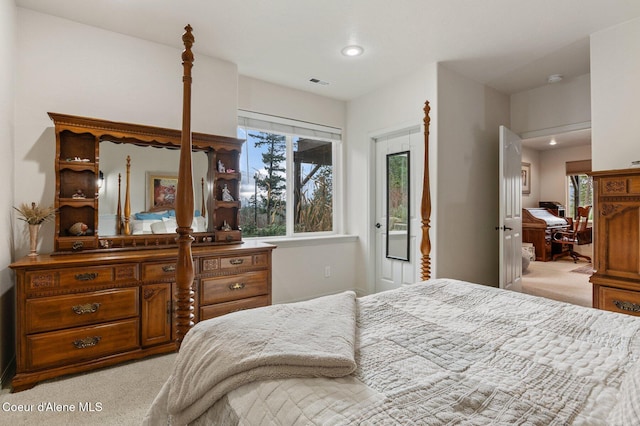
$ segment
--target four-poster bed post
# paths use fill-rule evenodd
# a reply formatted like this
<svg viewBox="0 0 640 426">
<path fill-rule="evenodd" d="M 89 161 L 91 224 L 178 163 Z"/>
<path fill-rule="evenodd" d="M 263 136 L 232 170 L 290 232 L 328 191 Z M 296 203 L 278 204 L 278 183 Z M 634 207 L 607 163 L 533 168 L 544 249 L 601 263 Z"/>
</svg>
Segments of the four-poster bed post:
<svg viewBox="0 0 640 426">
<path fill-rule="evenodd" d="M 194 58 L 191 49 L 194 42 L 191 25 L 186 25 L 183 38 L 185 49 L 182 54 L 184 72 L 183 79 L 183 114 L 181 148 L 177 194 L 176 213 L 178 240 L 178 258 L 176 266 L 177 301 L 176 318 L 176 345 L 178 349 L 184 336 L 194 324 L 193 305 L 193 298 L 194 294 L 192 287 L 194 272 L 191 244 L 193 240 L 191 225 L 193 218 L 194 200 L 191 155 L 191 85 L 192 81 L 191 72 Z M 423 187 L 421 209 L 422 236 L 420 245 L 421 257 L 421 280 L 428 280 L 431 276 L 431 263 L 430 258 L 431 244 L 429 235 L 431 208 L 429 170 L 429 143 L 430 107 L 427 100 L 424 107 L 424 160 Z"/>
<path fill-rule="evenodd" d="M 176 319 L 176 346 L 178 350 L 185 335 L 194 324 L 194 294 L 192 287 L 194 276 L 194 267 L 191 247 L 193 239 L 191 226 L 194 212 L 194 203 L 192 165 L 191 115 L 191 84 L 192 80 L 191 73 L 194 58 L 191 49 L 194 42 L 191 25 L 187 25 L 182 38 L 185 48 L 182 54 L 184 72 L 183 79 L 183 111 L 180 158 L 176 199 L 176 213 L 178 252 L 176 267 L 177 300 Z"/>
<path fill-rule="evenodd" d="M 431 264 L 430 257 L 431 245 L 429 233 L 430 225 L 431 206 L 430 191 L 429 168 L 429 132 L 430 118 L 429 114 L 430 110 L 429 102 L 426 100 L 424 108 L 424 143 L 423 186 L 421 208 L 422 236 L 420 248 L 422 256 L 421 265 L 421 279 L 426 280 L 431 278 Z"/>
</svg>

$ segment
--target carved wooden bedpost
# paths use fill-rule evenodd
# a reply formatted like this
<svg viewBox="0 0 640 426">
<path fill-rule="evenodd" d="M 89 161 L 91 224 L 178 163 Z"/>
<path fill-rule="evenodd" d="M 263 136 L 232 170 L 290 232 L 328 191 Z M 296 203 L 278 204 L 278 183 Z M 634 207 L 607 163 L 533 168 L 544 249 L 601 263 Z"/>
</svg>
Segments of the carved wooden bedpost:
<svg viewBox="0 0 640 426">
<path fill-rule="evenodd" d="M 191 246 L 193 240 L 191 227 L 193 219 L 194 208 L 193 180 L 191 155 L 192 151 L 191 126 L 191 72 L 194 58 L 191 49 L 194 42 L 191 25 L 187 25 L 182 38 L 185 48 L 182 54 L 184 72 L 183 79 L 183 114 L 180 158 L 176 199 L 176 211 L 178 254 L 176 266 L 177 302 L 177 307 L 175 315 L 176 323 L 176 346 L 179 350 L 183 338 L 193 325 L 194 295 L 192 288 L 194 276 L 194 269 Z"/>
<path fill-rule="evenodd" d="M 131 235 L 130 218 L 131 213 L 130 194 L 130 175 L 131 159 L 129 154 L 126 159 L 126 179 L 125 194 L 123 231 L 124 235 Z"/>
<path fill-rule="evenodd" d="M 426 100 L 424 108 L 424 164 L 423 187 L 421 208 L 422 226 L 422 236 L 420 248 L 422 256 L 421 267 L 421 279 L 426 280 L 431 278 L 431 262 L 430 257 L 431 245 L 429 233 L 430 225 L 431 206 L 430 191 L 429 168 L 429 129 L 430 119 L 429 115 L 430 109 L 429 102 Z"/>
</svg>

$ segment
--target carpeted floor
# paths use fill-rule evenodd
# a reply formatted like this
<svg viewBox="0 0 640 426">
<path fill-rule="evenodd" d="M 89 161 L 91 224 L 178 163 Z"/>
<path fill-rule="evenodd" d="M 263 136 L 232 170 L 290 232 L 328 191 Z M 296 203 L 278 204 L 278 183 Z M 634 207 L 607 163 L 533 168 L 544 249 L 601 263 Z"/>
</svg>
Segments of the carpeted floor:
<svg viewBox="0 0 640 426">
<path fill-rule="evenodd" d="M 70 376 L 38 384 L 34 388 L 22 392 L 9 394 L 5 388 L 0 396 L 0 424 L 9 425 L 37 425 L 41 426 L 92 425 L 125 426 L 141 424 L 144 415 L 169 375 L 176 353 L 146 359 L 100 370 L 85 374 Z M 27 412 L 14 411 L 21 407 L 34 410 Z M 55 411 L 56 405 L 68 411 Z"/>
<path fill-rule="evenodd" d="M 590 264 L 586 264 L 588 265 L 578 267 L 578 268 L 573 269 L 569 272 L 582 273 L 592 275 L 594 271 L 592 265 Z"/>
<path fill-rule="evenodd" d="M 576 264 L 571 259 L 546 262 L 537 261 L 531 262 L 527 270 L 523 274 L 522 287 L 524 293 L 536 295 L 588 307 L 592 307 L 592 286 L 589 280 L 592 269 L 592 264 L 580 261 Z"/>
</svg>

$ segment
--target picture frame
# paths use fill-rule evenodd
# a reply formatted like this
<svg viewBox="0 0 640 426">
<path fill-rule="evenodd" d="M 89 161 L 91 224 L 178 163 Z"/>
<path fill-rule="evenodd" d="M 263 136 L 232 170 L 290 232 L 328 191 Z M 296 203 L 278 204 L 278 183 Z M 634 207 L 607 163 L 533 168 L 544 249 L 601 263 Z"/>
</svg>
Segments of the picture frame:
<svg viewBox="0 0 640 426">
<path fill-rule="evenodd" d="M 528 195 L 531 191 L 531 164 L 522 161 L 521 166 L 522 193 L 524 195 Z"/>
<path fill-rule="evenodd" d="M 178 182 L 178 178 L 176 174 L 157 172 L 147 172 L 147 211 L 171 210 L 175 210 L 175 198 Z"/>
</svg>

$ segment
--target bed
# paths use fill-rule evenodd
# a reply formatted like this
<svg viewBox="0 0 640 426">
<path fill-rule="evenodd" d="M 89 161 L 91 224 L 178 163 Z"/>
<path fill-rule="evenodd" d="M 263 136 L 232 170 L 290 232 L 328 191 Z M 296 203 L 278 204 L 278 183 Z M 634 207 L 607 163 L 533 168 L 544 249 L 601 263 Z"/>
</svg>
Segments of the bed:
<svg viewBox="0 0 640 426">
<path fill-rule="evenodd" d="M 640 420 L 640 318 L 592 309 L 457 280 L 430 278 L 429 243 L 428 237 L 430 209 L 428 174 L 426 169 L 423 199 L 422 281 L 393 290 L 360 297 L 349 291 L 297 303 L 276 305 L 228 314 L 190 326 L 178 342 L 179 350 L 173 370 L 145 417 L 145 424 L 244 425 L 334 425 L 373 424 L 484 425 L 488 424 L 557 425 L 633 425 Z M 425 145 L 428 140 L 428 103 L 425 107 Z M 189 300 L 181 301 L 188 308 Z"/>
</svg>

